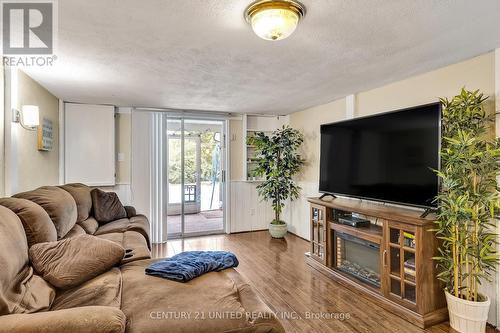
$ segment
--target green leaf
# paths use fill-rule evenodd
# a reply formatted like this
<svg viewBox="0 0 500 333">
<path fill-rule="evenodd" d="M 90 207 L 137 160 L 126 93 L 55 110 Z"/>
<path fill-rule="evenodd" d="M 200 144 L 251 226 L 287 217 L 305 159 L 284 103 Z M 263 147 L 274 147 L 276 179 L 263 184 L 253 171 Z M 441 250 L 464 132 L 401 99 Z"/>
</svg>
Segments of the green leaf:
<svg viewBox="0 0 500 333">
<path fill-rule="evenodd" d="M 442 127 L 441 166 L 440 170 L 433 170 L 440 179 L 442 187 L 436 199 L 439 208 L 434 230 L 440 242 L 438 251 L 439 255 L 433 258 L 437 262 L 438 278 L 444 282 L 447 288 L 452 287 L 456 272 L 460 290 L 469 290 L 467 277 L 472 277 L 475 283 L 480 284 L 482 280 L 490 279 L 500 260 L 496 252 L 497 236 L 494 232 L 500 212 L 500 198 L 496 179 L 500 163 L 500 138 L 493 139 L 489 135 L 494 119 L 494 113 L 488 114 L 483 103 L 489 98 L 478 90 L 470 91 L 463 87 L 458 95 L 450 99 L 440 98 L 442 106 Z M 453 255 L 455 248 L 462 257 L 460 262 L 453 261 Z M 469 264 L 465 265 L 466 259 Z"/>
<path fill-rule="evenodd" d="M 258 193 L 262 200 L 270 201 L 278 221 L 284 205 L 284 202 L 289 199 L 293 200 L 298 198 L 300 193 L 301 188 L 296 184 L 293 178 L 300 170 L 305 161 L 298 152 L 300 147 L 303 142 L 303 135 L 298 131 L 286 125 L 269 135 L 261 132 L 256 133 L 251 142 L 256 147 L 257 163 L 255 170 L 256 175 L 265 177 L 265 181 L 257 186 Z"/>
</svg>

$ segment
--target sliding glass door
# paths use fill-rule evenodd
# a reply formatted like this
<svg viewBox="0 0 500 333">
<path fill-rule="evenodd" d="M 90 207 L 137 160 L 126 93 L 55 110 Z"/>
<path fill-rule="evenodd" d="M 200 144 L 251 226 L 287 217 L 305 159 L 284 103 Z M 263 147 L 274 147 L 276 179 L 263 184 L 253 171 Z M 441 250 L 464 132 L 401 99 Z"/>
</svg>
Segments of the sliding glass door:
<svg viewBox="0 0 500 333">
<path fill-rule="evenodd" d="M 216 120 L 197 118 L 172 117 L 165 115 L 166 142 L 164 152 L 166 161 L 165 170 L 166 175 L 163 179 L 167 182 L 163 188 L 166 193 L 163 197 L 165 201 L 164 206 L 167 234 L 168 238 L 177 238 L 217 233 L 223 233 L 225 224 L 224 214 L 225 190 L 225 120 Z"/>
</svg>

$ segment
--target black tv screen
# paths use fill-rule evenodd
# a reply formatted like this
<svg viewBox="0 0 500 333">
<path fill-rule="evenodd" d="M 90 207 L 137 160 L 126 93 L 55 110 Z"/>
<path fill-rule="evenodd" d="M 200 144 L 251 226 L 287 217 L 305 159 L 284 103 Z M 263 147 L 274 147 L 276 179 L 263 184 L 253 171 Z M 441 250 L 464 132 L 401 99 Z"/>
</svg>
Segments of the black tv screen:
<svg viewBox="0 0 500 333">
<path fill-rule="evenodd" d="M 435 207 L 434 198 L 438 192 L 438 178 L 432 169 L 439 169 L 441 104 L 437 103 L 388 113 L 322 125 L 321 132 L 320 179 L 319 192 L 425 207 Z"/>
</svg>

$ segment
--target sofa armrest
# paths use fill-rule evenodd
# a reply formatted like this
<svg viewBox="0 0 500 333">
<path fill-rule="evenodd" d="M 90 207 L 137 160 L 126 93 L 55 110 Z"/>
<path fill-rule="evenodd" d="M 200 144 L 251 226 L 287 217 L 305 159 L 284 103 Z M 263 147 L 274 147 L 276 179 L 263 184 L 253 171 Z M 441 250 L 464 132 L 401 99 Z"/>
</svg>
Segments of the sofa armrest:
<svg viewBox="0 0 500 333">
<path fill-rule="evenodd" d="M 124 207 L 126 211 L 128 219 L 129 218 L 133 217 L 137 215 L 136 209 L 132 206 L 124 206 Z"/>
<path fill-rule="evenodd" d="M 67 332 L 78 333 L 124 333 L 126 324 L 126 318 L 124 314 L 120 309 L 106 306 L 89 306 L 52 311 L 27 314 L 13 314 L 0 316 L 0 333 L 63 333 Z"/>
</svg>

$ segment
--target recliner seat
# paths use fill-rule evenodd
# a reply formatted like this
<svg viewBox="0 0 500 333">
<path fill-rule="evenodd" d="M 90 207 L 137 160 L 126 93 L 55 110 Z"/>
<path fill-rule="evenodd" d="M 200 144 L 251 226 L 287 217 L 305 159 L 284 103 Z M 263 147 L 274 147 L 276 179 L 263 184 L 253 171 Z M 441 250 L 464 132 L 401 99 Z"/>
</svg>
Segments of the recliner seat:
<svg viewBox="0 0 500 333">
<path fill-rule="evenodd" d="M 0 204 L 9 208 L 13 207 L 19 210 L 31 211 L 33 215 L 40 214 L 32 211 L 38 210 L 33 204 L 40 206 L 49 216 L 57 231 L 57 239 L 64 239 L 84 234 L 89 234 L 116 242 L 128 251 L 122 263 L 127 263 L 132 261 L 151 258 L 149 236 L 149 222 L 144 215 L 135 215 L 103 224 L 99 224 L 92 215 L 92 209 L 91 188 L 83 184 L 69 184 L 61 186 L 46 186 L 30 191 L 17 194 L 10 198 L 0 199 Z M 135 213 L 135 209 L 130 209 L 126 211 Z M 37 219 L 30 222 L 40 224 Z"/>
<path fill-rule="evenodd" d="M 0 333 L 50 333 L 77 332 L 85 333 L 196 332 L 282 333 L 283 328 L 272 312 L 257 296 L 252 289 L 234 269 L 208 273 L 187 283 L 180 283 L 156 277 L 145 275 L 144 269 L 152 263 L 149 242 L 149 222 L 144 215 L 129 214 L 127 218 L 100 225 L 92 216 L 92 208 L 89 202 L 90 188 L 80 184 L 72 184 L 59 187 L 44 187 L 7 198 L 0 199 L 0 293 Z M 54 241 L 88 233 L 118 243 L 125 249 L 125 255 L 120 265 L 69 290 L 60 290 L 51 285 L 38 275 L 29 262 L 28 248 L 37 243 Z M 192 317 L 180 319 L 176 316 L 162 316 L 168 313 L 190 313 Z M 135 212 L 134 208 L 128 207 L 127 212 Z M 201 318 L 193 318 L 197 313 Z"/>
</svg>

